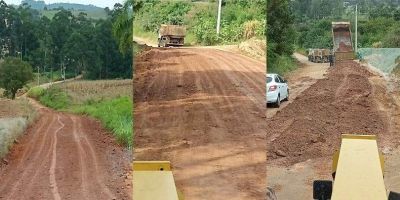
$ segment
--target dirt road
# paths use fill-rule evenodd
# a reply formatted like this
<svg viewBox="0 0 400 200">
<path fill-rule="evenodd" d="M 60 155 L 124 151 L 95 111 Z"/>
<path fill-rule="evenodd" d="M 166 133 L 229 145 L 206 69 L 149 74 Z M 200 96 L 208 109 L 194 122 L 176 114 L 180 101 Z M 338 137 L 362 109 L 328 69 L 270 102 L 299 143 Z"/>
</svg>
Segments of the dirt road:
<svg viewBox="0 0 400 200">
<path fill-rule="evenodd" d="M 128 176 L 130 155 L 129 151 L 117 146 L 109 134 L 101 127 L 100 123 L 88 118 L 57 112 L 34 103 L 39 110 L 39 119 L 27 131 L 13 147 L 0 167 L 0 199 L 7 199 L 11 200 L 22 199 L 124 199 L 130 199 L 130 181 Z"/>
<path fill-rule="evenodd" d="M 392 155 L 397 155 L 400 135 L 399 131 L 400 121 L 400 104 L 395 100 L 396 92 L 388 91 L 388 83 L 381 77 L 355 62 L 350 61 L 338 64 L 328 70 L 326 77 L 317 81 L 295 98 L 292 102 L 269 119 L 268 128 L 268 169 L 269 185 L 276 190 L 278 199 L 312 199 L 312 181 L 319 179 L 330 179 L 331 157 L 340 144 L 340 135 L 345 133 L 364 134 L 377 134 L 379 147 L 385 153 L 385 157 L 388 164 L 385 173 L 386 182 L 388 188 L 398 190 L 399 176 L 394 174 L 395 168 L 398 164 Z"/>
<path fill-rule="evenodd" d="M 194 200 L 201 199 L 265 199 L 266 182 L 266 151 L 265 83 L 265 63 L 237 54 L 209 48 L 182 48 L 162 49 L 154 48 L 138 57 L 135 64 L 136 70 L 134 81 L 135 121 L 134 156 L 136 160 L 170 160 L 173 166 L 173 171 L 178 189 L 182 191 L 186 199 Z"/>
<path fill-rule="evenodd" d="M 317 63 L 309 62 L 307 57 L 299 53 L 295 53 L 294 56 L 298 63 L 298 69 L 295 70 L 287 74 L 285 77 L 288 81 L 289 86 L 290 90 L 290 98 L 288 102 L 282 102 L 280 109 L 275 108 L 271 108 L 267 109 L 267 115 L 266 113 L 268 119 L 272 118 L 278 111 L 283 109 L 292 102 L 299 95 L 305 90 L 307 89 L 318 80 L 324 78 L 325 75 L 329 67 L 329 63 Z"/>
</svg>

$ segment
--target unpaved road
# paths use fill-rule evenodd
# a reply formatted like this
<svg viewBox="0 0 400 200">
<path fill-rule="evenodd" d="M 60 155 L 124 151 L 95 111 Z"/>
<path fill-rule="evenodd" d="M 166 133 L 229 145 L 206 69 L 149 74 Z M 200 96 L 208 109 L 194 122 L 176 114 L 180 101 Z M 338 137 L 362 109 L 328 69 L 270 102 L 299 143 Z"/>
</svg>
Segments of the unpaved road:
<svg viewBox="0 0 400 200">
<path fill-rule="evenodd" d="M 13 147 L 0 167 L 0 199 L 14 200 L 33 199 L 108 199 L 131 199 L 129 172 L 129 164 L 130 158 L 128 150 L 117 146 L 109 134 L 101 127 L 100 123 L 88 118 L 56 112 L 33 102 L 38 109 L 40 117 L 27 131 Z"/>
<path fill-rule="evenodd" d="M 395 156 L 399 156 L 398 148 L 400 136 L 400 104 L 398 100 L 398 90 L 389 90 L 389 84 L 385 79 L 354 62 L 344 62 L 336 65 L 336 67 L 329 69 L 325 78 L 318 80 L 299 95 L 291 102 L 269 119 L 268 128 L 268 183 L 276 192 L 279 199 L 312 199 L 312 181 L 320 179 L 330 179 L 332 156 L 335 150 L 339 149 L 340 141 L 340 135 L 345 133 L 366 134 L 376 134 L 378 138 L 378 143 L 386 158 L 385 179 L 387 188 L 396 191 L 400 190 L 398 171 L 399 161 Z"/>
<path fill-rule="evenodd" d="M 135 119 L 134 156 L 136 160 L 168 160 L 172 163 L 174 176 L 179 190 L 183 192 L 185 199 L 195 200 L 210 199 L 217 200 L 234 199 L 265 199 L 266 182 L 266 152 L 265 81 L 265 63 L 240 55 L 210 48 L 178 48 L 166 49 L 155 48 L 144 53 L 136 59 L 134 85 Z"/>
<path fill-rule="evenodd" d="M 290 96 L 289 101 L 282 102 L 280 109 L 274 108 L 267 108 L 267 118 L 272 118 L 280 110 L 281 110 L 289 104 L 299 95 L 305 90 L 307 89 L 318 80 L 324 78 L 327 71 L 329 67 L 329 63 L 317 63 L 309 62 L 307 57 L 298 53 L 294 53 L 294 57 L 298 62 L 299 68 L 287 74 L 285 77 L 288 81 L 290 92 Z"/>
</svg>

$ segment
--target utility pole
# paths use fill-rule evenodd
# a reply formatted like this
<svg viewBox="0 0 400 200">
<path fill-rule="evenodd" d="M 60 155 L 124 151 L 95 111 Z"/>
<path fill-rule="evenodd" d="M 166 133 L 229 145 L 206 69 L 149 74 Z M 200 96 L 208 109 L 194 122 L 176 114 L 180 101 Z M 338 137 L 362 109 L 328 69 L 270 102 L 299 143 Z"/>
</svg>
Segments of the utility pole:
<svg viewBox="0 0 400 200">
<path fill-rule="evenodd" d="M 217 26 L 217 35 L 219 35 L 220 31 L 221 14 L 222 6 L 222 0 L 219 0 L 218 11 Z"/>
<path fill-rule="evenodd" d="M 41 67 L 37 66 L 38 72 L 38 76 L 37 74 L 38 78 L 38 82 L 37 84 L 39 87 L 40 83 L 40 68 Z"/>
<path fill-rule="evenodd" d="M 356 12 L 355 17 L 355 52 L 357 55 L 358 49 L 358 7 L 356 3 L 356 7 L 355 12 Z"/>
</svg>

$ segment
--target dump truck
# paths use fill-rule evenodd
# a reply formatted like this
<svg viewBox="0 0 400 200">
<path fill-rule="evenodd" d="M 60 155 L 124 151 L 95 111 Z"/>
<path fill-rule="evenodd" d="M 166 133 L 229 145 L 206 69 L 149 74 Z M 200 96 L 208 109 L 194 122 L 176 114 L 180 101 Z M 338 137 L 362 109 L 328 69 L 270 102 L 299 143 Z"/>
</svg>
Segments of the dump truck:
<svg viewBox="0 0 400 200">
<path fill-rule="evenodd" d="M 390 192 L 388 196 L 385 186 L 383 174 L 384 170 L 384 157 L 379 151 L 376 136 L 374 135 L 359 135 L 343 134 L 340 150 L 335 153 L 333 157 L 332 172 L 333 181 L 327 180 L 317 180 L 313 182 L 313 199 L 322 200 L 341 200 L 345 199 L 358 200 L 400 200 L 400 194 L 395 192 Z"/>
<path fill-rule="evenodd" d="M 329 62 L 329 56 L 331 55 L 331 51 L 328 49 L 309 49 L 308 52 L 308 60 L 312 62 L 321 63 L 325 63 Z"/>
<path fill-rule="evenodd" d="M 158 47 L 162 47 L 179 46 L 183 46 L 184 44 L 184 39 L 186 35 L 186 28 L 185 26 L 177 25 L 166 25 L 162 24 L 159 30 L 158 43 Z"/>
<path fill-rule="evenodd" d="M 350 22 L 332 22 L 332 27 L 333 49 L 333 53 L 336 61 L 352 60 L 355 59 L 355 55 L 353 47 Z"/>
</svg>

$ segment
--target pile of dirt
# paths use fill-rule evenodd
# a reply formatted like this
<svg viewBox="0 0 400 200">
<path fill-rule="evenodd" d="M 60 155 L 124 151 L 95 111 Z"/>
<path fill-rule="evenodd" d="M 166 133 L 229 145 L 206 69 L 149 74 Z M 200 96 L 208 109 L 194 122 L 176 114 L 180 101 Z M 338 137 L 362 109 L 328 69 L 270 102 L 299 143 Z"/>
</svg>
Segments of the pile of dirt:
<svg viewBox="0 0 400 200">
<path fill-rule="evenodd" d="M 251 57 L 259 59 L 263 61 L 267 60 L 266 59 L 266 40 L 261 40 L 253 38 L 252 39 L 245 41 L 239 44 L 239 48 L 241 52 Z"/>
<path fill-rule="evenodd" d="M 326 156 L 331 156 L 334 152 L 339 147 L 341 134 L 374 134 L 378 135 L 378 139 L 384 136 L 388 129 L 387 119 L 377 108 L 376 103 L 372 97 L 373 93 L 373 88 L 368 78 L 374 75 L 355 62 L 349 61 L 338 63 L 334 68 L 329 69 L 327 77 L 318 81 L 294 100 L 293 102 L 284 109 L 277 113 L 275 117 L 268 121 L 268 132 L 270 139 L 268 147 L 268 160 L 276 162 L 285 165 L 290 165 L 310 159 Z"/>
</svg>

